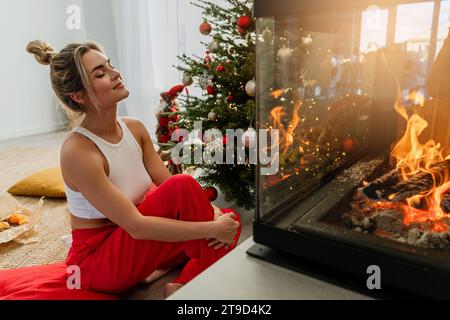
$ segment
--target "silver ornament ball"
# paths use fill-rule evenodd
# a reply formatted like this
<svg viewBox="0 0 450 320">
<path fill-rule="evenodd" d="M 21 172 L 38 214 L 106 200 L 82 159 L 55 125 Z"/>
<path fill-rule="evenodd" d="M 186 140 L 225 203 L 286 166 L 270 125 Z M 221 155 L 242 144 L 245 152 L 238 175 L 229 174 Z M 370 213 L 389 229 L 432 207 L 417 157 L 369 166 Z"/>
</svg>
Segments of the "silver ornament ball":
<svg viewBox="0 0 450 320">
<path fill-rule="evenodd" d="M 215 121 L 217 118 L 217 114 L 215 112 L 211 111 L 208 115 L 208 119 L 211 121 Z"/>
<path fill-rule="evenodd" d="M 186 86 L 188 86 L 192 85 L 193 81 L 193 78 L 188 74 L 184 74 L 182 79 L 182 83 Z"/>
<path fill-rule="evenodd" d="M 256 84 L 255 80 L 252 80 L 248 81 L 245 87 L 245 90 L 248 95 L 252 97 L 255 97 L 256 95 Z"/>
<path fill-rule="evenodd" d="M 283 47 L 279 49 L 277 53 L 277 56 L 280 60 L 285 61 L 289 60 L 292 57 L 293 53 L 291 48 L 287 47 Z"/>
<path fill-rule="evenodd" d="M 219 43 L 215 40 L 209 44 L 208 47 L 209 51 L 213 53 L 217 51 L 219 48 Z"/>
</svg>

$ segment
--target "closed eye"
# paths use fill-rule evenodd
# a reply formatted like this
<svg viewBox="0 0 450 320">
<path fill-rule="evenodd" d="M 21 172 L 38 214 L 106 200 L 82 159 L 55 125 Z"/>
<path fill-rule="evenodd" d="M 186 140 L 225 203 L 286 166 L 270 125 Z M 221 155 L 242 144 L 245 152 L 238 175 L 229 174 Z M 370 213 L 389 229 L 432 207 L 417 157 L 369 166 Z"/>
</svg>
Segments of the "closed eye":
<svg viewBox="0 0 450 320">
<path fill-rule="evenodd" d="M 105 67 L 105 65 L 99 65 L 93 69 L 92 72 L 92 73 L 101 69 L 104 69 Z M 110 67 L 111 69 L 115 69 L 115 68 L 112 64 L 110 59 L 109 58 L 106 62 L 106 65 Z M 103 72 L 102 74 L 97 74 L 96 77 L 99 78 L 104 76 Z"/>
</svg>

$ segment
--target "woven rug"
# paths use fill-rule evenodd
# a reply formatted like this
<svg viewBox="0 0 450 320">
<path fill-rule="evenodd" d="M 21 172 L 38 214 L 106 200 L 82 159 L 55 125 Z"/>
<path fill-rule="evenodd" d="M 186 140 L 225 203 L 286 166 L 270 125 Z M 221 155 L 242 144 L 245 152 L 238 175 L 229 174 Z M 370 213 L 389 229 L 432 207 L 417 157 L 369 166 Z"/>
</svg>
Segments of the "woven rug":
<svg viewBox="0 0 450 320">
<path fill-rule="evenodd" d="M 70 216 L 67 210 L 67 203 L 65 199 L 60 200 L 48 199 L 44 199 L 43 215 L 39 224 L 40 229 L 39 234 L 40 241 L 32 244 L 24 245 L 13 242 L 4 244 L 0 244 L 0 269 L 6 269 L 46 264 L 60 262 L 64 260 L 68 252 L 67 248 L 60 239 L 61 236 L 70 234 L 71 230 L 70 225 Z M 31 148 L 11 148 L 0 152 L 0 195 L 5 193 L 8 188 L 18 181 L 37 171 L 48 168 L 54 167 L 59 165 L 59 149 Z M 14 197 L 20 202 L 31 209 L 37 205 L 39 199 L 30 197 Z"/>
</svg>

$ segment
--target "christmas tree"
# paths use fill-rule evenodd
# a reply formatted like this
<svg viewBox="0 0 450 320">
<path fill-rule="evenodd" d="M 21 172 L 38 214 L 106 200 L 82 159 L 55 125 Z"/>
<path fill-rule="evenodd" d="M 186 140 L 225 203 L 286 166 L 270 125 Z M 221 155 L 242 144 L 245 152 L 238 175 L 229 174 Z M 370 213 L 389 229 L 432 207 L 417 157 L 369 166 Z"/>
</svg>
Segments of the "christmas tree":
<svg viewBox="0 0 450 320">
<path fill-rule="evenodd" d="M 232 164 L 225 163 L 225 151 L 223 164 L 211 163 L 183 162 L 183 168 L 202 168 L 201 173 L 197 180 L 202 184 L 208 186 L 217 186 L 222 192 L 226 201 L 232 202 L 239 207 L 251 210 L 255 205 L 255 165 L 249 162 L 250 147 L 254 145 L 256 139 L 255 124 L 255 32 L 255 26 L 252 10 L 252 0 L 225 0 L 228 6 L 225 8 L 204 0 L 200 0 L 191 4 L 203 9 L 203 21 L 199 22 L 199 31 L 205 36 L 205 57 L 183 55 L 179 57 L 181 64 L 175 67 L 183 73 L 183 86 L 196 85 L 202 89 L 202 96 L 183 95 L 178 97 L 180 104 L 179 110 L 174 109 L 162 114 L 166 116 L 181 115 L 169 124 L 172 140 L 159 143 L 161 152 L 166 157 L 171 149 L 183 140 L 175 137 L 173 128 L 182 128 L 192 132 L 195 121 L 201 121 L 202 131 L 200 138 L 190 151 L 195 153 L 195 148 L 205 148 L 210 141 L 205 141 L 204 132 L 210 129 L 218 129 L 224 137 L 221 144 L 224 149 L 233 146 L 236 161 Z M 241 130 L 245 133 L 242 141 L 230 141 L 226 136 L 226 129 Z M 236 160 L 238 146 L 245 148 L 245 159 Z"/>
</svg>

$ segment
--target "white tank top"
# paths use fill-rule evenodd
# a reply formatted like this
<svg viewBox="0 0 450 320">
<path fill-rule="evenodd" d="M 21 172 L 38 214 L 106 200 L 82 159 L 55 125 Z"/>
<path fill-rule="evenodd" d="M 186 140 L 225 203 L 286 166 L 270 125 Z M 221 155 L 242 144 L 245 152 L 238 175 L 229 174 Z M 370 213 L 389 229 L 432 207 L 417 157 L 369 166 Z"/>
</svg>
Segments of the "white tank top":
<svg viewBox="0 0 450 320">
<path fill-rule="evenodd" d="M 108 142 L 82 127 L 75 127 L 69 134 L 75 132 L 82 134 L 95 143 L 106 159 L 109 167 L 109 179 L 120 191 L 136 205 L 143 201 L 144 196 L 151 187 L 152 181 L 147 171 L 143 162 L 143 153 L 140 146 L 127 126 L 120 117 L 118 121 L 123 133 L 121 141 L 117 144 L 113 144 Z M 76 192 L 72 190 L 64 183 L 68 204 L 68 208 L 71 214 L 77 217 L 87 219 L 102 219 L 106 218 L 103 214 L 94 207 L 80 192 Z"/>
</svg>

